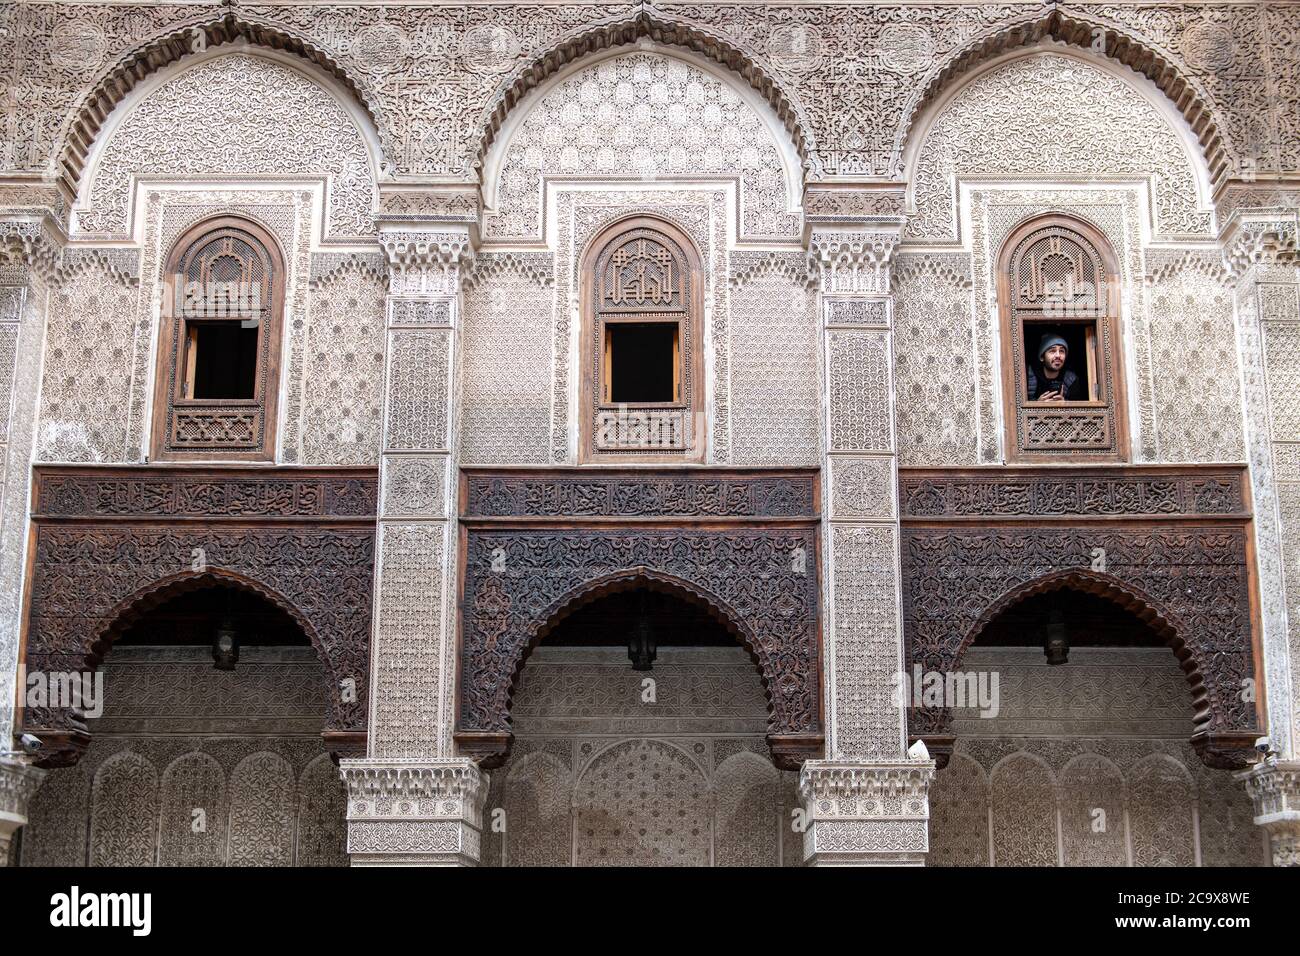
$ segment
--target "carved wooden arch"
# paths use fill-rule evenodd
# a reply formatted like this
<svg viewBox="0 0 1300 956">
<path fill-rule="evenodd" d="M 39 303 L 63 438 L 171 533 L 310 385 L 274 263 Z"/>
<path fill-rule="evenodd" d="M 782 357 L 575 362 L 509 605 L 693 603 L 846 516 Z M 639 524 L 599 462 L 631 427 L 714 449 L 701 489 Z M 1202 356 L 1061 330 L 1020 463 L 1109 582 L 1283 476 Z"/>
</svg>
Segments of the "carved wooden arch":
<svg viewBox="0 0 1300 956">
<path fill-rule="evenodd" d="M 113 111 L 143 80 L 194 52 L 197 37 L 202 34 L 203 50 L 243 40 L 260 47 L 293 54 L 323 70 L 344 87 L 375 129 L 387 154 L 391 153 L 391 139 L 383 122 L 378 98 L 365 80 L 353 74 L 329 54 L 288 27 L 230 11 L 216 18 L 206 13 L 185 26 L 174 26 L 120 56 L 100 73 L 96 81 L 69 114 L 60 133 L 57 170 L 60 183 L 71 197 L 78 195 L 87 160 L 96 137 Z"/>
<path fill-rule="evenodd" d="M 276 590 L 253 578 L 230 569 L 210 567 L 202 572 L 184 572 L 167 576 L 141 588 L 116 604 L 89 638 L 80 661 L 60 661 L 66 669 L 90 672 L 98 670 L 116 642 L 129 628 L 162 604 L 185 593 L 209 587 L 223 587 L 255 595 L 286 614 L 309 641 L 324 670 L 329 711 L 321 716 L 325 728 L 339 728 L 347 725 L 337 681 L 331 679 L 339 662 L 331 660 L 330 648 L 322 641 L 316 629 L 300 609 Z M 78 761 L 90 739 L 84 723 L 74 712 L 66 711 L 51 720 L 50 709 L 24 711 L 23 727 L 42 737 L 53 736 L 54 750 L 41 761 L 42 765 L 65 766 Z M 48 728 L 61 724 L 67 729 L 51 734 Z M 62 732 L 67 734 L 66 747 L 59 737 Z"/>
<path fill-rule="evenodd" d="M 816 147 L 809 119 L 794 94 L 785 88 L 772 66 L 750 51 L 739 49 L 730 39 L 708 27 L 640 2 L 636 13 L 609 18 L 569 32 L 549 48 L 510 73 L 499 86 L 497 92 L 479 120 L 474 167 L 482 171 L 487 156 L 508 115 L 530 91 L 577 60 L 595 52 L 634 44 L 644 38 L 699 53 L 742 77 L 770 105 L 786 129 L 806 173 L 816 172 Z"/>
<path fill-rule="evenodd" d="M 771 669 L 760 657 L 760 649 L 751 631 L 738 614 L 721 599 L 707 590 L 678 577 L 644 567 L 640 567 L 599 578 L 579 587 L 549 609 L 538 627 L 525 655 L 521 657 L 511 685 L 511 695 L 528 656 L 534 648 L 576 611 L 602 597 L 642 589 L 669 595 L 701 609 L 743 647 L 757 669 L 767 699 L 769 731 L 776 725 L 776 702 L 769 676 Z"/>
<path fill-rule="evenodd" d="M 1253 759 L 1253 745 L 1264 724 L 1263 701 L 1247 690 L 1262 688 L 1262 654 L 1251 546 L 1252 522 L 1243 465 L 1104 465 L 1056 467 L 1007 465 L 996 469 L 910 469 L 899 478 L 905 633 L 908 665 L 945 673 L 955 670 L 977 632 L 1010 604 L 1037 592 L 1071 586 L 1101 594 L 1152 624 L 1173 647 L 1192 685 L 1197 718 L 1191 742 L 1208 766 L 1241 769 Z M 942 760 L 952 746 L 951 713 L 938 707 L 909 710 L 909 730 L 914 737 L 923 737 Z"/>
<path fill-rule="evenodd" d="M 1134 616 L 1150 627 L 1174 653 L 1185 675 L 1192 694 L 1194 732 L 1204 732 L 1211 720 L 1210 706 L 1197 658 L 1179 635 L 1180 625 L 1151 598 L 1135 587 L 1105 573 L 1079 569 L 1072 569 L 1048 574 L 1010 590 L 981 614 L 964 639 L 958 657 L 958 664 L 980 634 L 999 616 L 1027 599 L 1040 595 L 1065 590 L 1070 590 L 1099 597 Z"/>
<path fill-rule="evenodd" d="M 784 713 L 807 702 L 780 699 L 778 695 L 799 696 L 800 689 L 792 685 L 788 673 L 783 681 L 781 667 L 764 649 L 742 617 L 722 599 L 704 587 L 680 577 L 643 566 L 618 571 L 581 583 L 548 606 L 525 627 L 521 640 L 514 643 L 504 701 L 504 721 L 507 725 L 519 679 L 525 664 L 535 648 L 578 610 L 606 596 L 642 589 L 669 595 L 701 609 L 743 647 L 758 671 L 768 706 L 768 743 L 777 765 L 788 769 L 797 767 L 808 754 L 803 752 L 804 742 L 783 731 L 790 722 Z M 512 739 L 508 731 L 503 735 L 487 735 L 458 727 L 456 737 L 463 750 L 485 755 L 481 762 L 488 767 L 500 766 L 508 754 Z M 462 682 L 470 678 L 462 669 Z"/>
<path fill-rule="evenodd" d="M 984 630 L 1002 614 L 1032 597 L 1068 589 L 1098 597 L 1129 613 L 1150 627 L 1173 652 L 1184 674 L 1191 693 L 1193 724 L 1192 745 L 1209 766 L 1239 768 L 1242 758 L 1240 754 L 1256 731 L 1219 733 L 1223 728 L 1222 702 L 1213 699 L 1205 681 L 1205 671 L 1213 662 L 1203 660 L 1198 648 L 1183 638 L 1186 628 L 1175 614 L 1140 588 L 1111 574 L 1077 568 L 1052 572 L 1014 586 L 983 610 L 967 630 L 951 660 L 944 662 L 944 670 L 958 670 L 968 650 Z M 934 727 L 935 733 L 925 735 L 946 758 L 952 747 L 951 709 L 915 708 L 909 711 L 909 725 Z"/>
<path fill-rule="evenodd" d="M 1212 188 L 1227 176 L 1232 148 L 1214 115 L 1211 97 L 1172 54 L 1128 32 L 1116 24 L 1077 13 L 1067 13 L 1052 5 L 1053 9 L 999 25 L 994 31 L 977 37 L 951 52 L 909 104 L 894 143 L 894 173 L 902 177 L 906 153 L 920 119 L 946 91 L 983 65 L 1010 50 L 1029 47 L 1046 38 L 1091 51 L 1096 30 L 1105 36 L 1104 55 L 1148 78 L 1163 93 L 1197 136 L 1209 173 Z"/>
<path fill-rule="evenodd" d="M 288 615 L 308 639 L 322 664 L 328 668 L 328 655 L 312 625 L 295 605 L 273 589 L 252 578 L 229 569 L 210 567 L 202 572 L 182 572 L 159 580 L 139 590 L 119 603 L 107 616 L 108 621 L 91 640 L 86 658 L 86 666 L 93 669 L 99 667 L 118 639 L 136 623 L 163 604 L 183 594 L 211 587 L 222 587 L 257 596 Z"/>
<path fill-rule="evenodd" d="M 330 751 L 355 752 L 365 741 L 377 478 L 370 468 L 308 468 L 287 471 L 268 466 L 219 466 L 38 466 L 33 479 L 31 564 L 25 597 L 24 664 L 27 674 L 77 672 L 95 668 L 126 626 L 173 595 L 218 581 L 256 594 L 290 615 L 314 647 L 324 667 L 328 705 L 322 734 Z M 23 709 L 21 727 L 46 742 L 39 759 L 46 767 L 76 762 L 89 739 L 84 725 L 68 708 L 48 706 Z"/>
<path fill-rule="evenodd" d="M 578 468 L 546 470 L 466 469 L 461 480 L 459 677 L 457 682 L 455 739 L 461 751 L 491 767 L 506 759 L 511 743 L 510 702 L 522 663 L 534 646 L 573 610 L 608 593 L 644 586 L 673 592 L 700 606 L 749 649 L 763 680 L 770 707 L 768 742 L 778 767 L 793 768 L 823 750 L 819 562 L 820 499 L 815 474 L 809 470 Z"/>
</svg>

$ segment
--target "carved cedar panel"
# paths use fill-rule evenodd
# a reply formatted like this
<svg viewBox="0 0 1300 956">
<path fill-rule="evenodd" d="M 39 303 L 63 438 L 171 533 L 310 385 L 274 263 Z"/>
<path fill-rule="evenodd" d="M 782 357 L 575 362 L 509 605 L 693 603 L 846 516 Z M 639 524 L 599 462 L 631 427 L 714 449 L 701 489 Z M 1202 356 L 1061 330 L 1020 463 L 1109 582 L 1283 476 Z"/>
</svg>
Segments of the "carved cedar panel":
<svg viewBox="0 0 1300 956">
<path fill-rule="evenodd" d="M 41 469 L 36 476 L 34 565 L 31 580 L 26 658 L 29 671 L 79 671 L 98 666 L 116 634 L 136 613 L 177 590 L 220 579 L 258 592 L 288 612 L 309 636 L 325 668 L 328 694 L 327 734 L 361 735 L 365 730 L 377 479 L 372 470 L 296 471 L 293 478 L 272 469 L 203 469 L 171 473 L 171 469 Z M 84 734 L 84 726 L 72 710 L 44 707 L 24 711 L 24 727 L 55 742 L 44 762 L 55 765 L 76 759 L 76 747 L 62 742 Z"/>
<path fill-rule="evenodd" d="M 757 660 L 770 698 L 769 738 L 779 761 L 789 749 L 806 755 L 819 749 L 822 739 L 816 493 L 811 474 L 744 477 L 737 473 L 695 478 L 676 473 L 618 473 L 586 477 L 466 475 L 464 497 L 465 524 L 458 738 L 463 747 L 495 764 L 506 754 L 510 739 L 510 706 L 514 683 L 531 646 L 569 609 L 608 591 L 641 585 L 678 590 L 705 605 L 745 642 Z M 638 520 L 575 528 L 581 518 L 631 516 Z M 541 527 L 535 522 L 542 516 L 559 519 L 556 527 Z M 782 516 L 780 523 L 754 521 L 769 516 Z M 506 515 L 533 523 L 512 526 Z"/>
<path fill-rule="evenodd" d="M 510 478 L 491 475 L 467 475 L 467 517 L 560 517 L 564 516 L 765 518 L 809 516 L 815 513 L 814 490 L 811 480 L 792 480 L 788 477 L 704 477 L 644 475 L 594 475 L 560 481 L 545 477 Z"/>
<path fill-rule="evenodd" d="M 904 615 L 909 662 L 944 673 L 956 669 L 976 633 L 1001 610 L 1028 594 L 1070 586 L 1097 592 L 1148 617 L 1174 646 L 1194 691 L 1195 742 L 1210 765 L 1237 766 L 1244 762 L 1259 725 L 1255 704 L 1240 692 L 1255 673 L 1247 550 L 1249 517 L 1244 513 L 1241 469 L 1189 471 L 1110 469 L 1088 474 L 1032 474 L 1003 469 L 998 478 L 966 474 L 905 476 L 900 483 L 900 507 L 904 523 Z M 951 734 L 951 713 L 937 708 L 915 708 L 909 713 L 911 734 L 941 737 Z"/>
</svg>

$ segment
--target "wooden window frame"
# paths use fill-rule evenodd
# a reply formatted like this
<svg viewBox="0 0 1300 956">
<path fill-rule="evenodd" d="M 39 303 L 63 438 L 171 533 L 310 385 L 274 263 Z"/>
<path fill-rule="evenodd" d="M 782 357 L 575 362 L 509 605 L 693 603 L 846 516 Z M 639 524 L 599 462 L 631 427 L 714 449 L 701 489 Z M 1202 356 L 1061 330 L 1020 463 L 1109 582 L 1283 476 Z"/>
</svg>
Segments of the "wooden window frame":
<svg viewBox="0 0 1300 956">
<path fill-rule="evenodd" d="M 579 462 L 673 462 L 696 463 L 703 460 L 704 444 L 702 376 L 702 258 L 694 243 L 679 227 L 657 216 L 637 215 L 618 220 L 601 230 L 587 245 L 579 264 L 581 280 L 581 362 Z M 599 281 L 606 256 L 639 233 L 666 239 L 679 253 L 687 274 L 682 276 L 681 309 L 600 309 Z M 609 327 L 618 324 L 658 324 L 675 323 L 674 391 L 678 400 L 670 402 L 610 403 Z M 667 448 L 660 444 L 608 445 L 597 441 L 604 416 L 620 414 L 620 410 L 628 415 L 675 416 L 682 429 L 682 446 Z"/>
<path fill-rule="evenodd" d="M 174 243 L 167 258 L 164 277 L 152 430 L 152 459 L 159 461 L 274 461 L 277 424 L 281 344 L 286 278 L 284 254 L 273 234 L 258 224 L 243 217 L 224 215 L 204 220 L 185 231 Z M 269 293 L 259 316 L 258 354 L 254 376 L 254 396 L 249 399 L 196 399 L 186 394 L 187 383 L 193 385 L 195 355 L 191 331 L 201 324 L 240 321 L 240 317 L 190 317 L 178 310 L 178 282 L 184 284 L 187 259 L 222 233 L 242 234 L 265 253 Z M 250 440 L 186 441 L 177 437 L 187 416 L 241 416 L 252 421 Z"/>
<path fill-rule="evenodd" d="M 1107 462 L 1127 462 L 1129 451 L 1120 314 L 1119 271 L 1111 244 L 1096 227 L 1071 215 L 1053 214 L 1033 217 L 1017 226 L 1003 242 L 997 262 L 997 292 L 1002 333 L 1001 351 L 1005 430 L 1004 448 L 1006 461 L 1059 463 L 1064 459 Z M 1091 313 L 1074 316 L 1057 316 L 1022 305 L 1013 288 L 1013 272 L 1020 254 L 1036 242 L 1039 234 L 1054 230 L 1074 234 L 1074 239 L 1094 253 L 1104 275 L 1105 295 L 1099 296 Z M 1025 325 L 1083 326 L 1089 344 L 1083 378 L 1089 397 L 1085 400 L 1054 403 L 1027 400 L 1026 357 L 1031 344 L 1025 341 Z M 1067 441 L 1056 447 L 1035 444 L 1025 438 L 1036 425 L 1042 426 L 1049 413 L 1066 413 L 1060 418 L 1104 424 L 1107 440 L 1093 444 Z"/>
</svg>

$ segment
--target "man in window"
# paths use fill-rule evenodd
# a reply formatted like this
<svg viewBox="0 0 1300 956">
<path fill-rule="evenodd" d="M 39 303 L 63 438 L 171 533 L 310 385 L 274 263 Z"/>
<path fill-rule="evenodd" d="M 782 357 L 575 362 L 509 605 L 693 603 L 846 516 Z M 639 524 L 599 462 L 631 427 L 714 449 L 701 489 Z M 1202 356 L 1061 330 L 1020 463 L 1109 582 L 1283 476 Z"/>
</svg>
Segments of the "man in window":
<svg viewBox="0 0 1300 956">
<path fill-rule="evenodd" d="M 1045 333 L 1039 342 L 1037 369 L 1032 364 L 1028 371 L 1027 382 L 1028 400 L 1033 401 L 1075 401 L 1084 399 L 1078 376 L 1072 371 L 1065 368 L 1068 352 L 1067 340 L 1055 333 Z"/>
</svg>

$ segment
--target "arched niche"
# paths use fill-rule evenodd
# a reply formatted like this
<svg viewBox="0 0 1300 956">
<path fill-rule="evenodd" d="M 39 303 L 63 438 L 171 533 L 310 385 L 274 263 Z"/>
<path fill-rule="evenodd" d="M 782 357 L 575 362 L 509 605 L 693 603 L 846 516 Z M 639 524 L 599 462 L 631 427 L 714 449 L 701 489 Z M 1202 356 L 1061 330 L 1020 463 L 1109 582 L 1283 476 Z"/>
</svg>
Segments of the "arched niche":
<svg viewBox="0 0 1300 956">
<path fill-rule="evenodd" d="M 903 159 L 909 214 L 905 237 L 916 242 L 952 242 L 959 239 L 958 187 L 962 180 L 990 179 L 1063 183 L 1134 180 L 1147 183 L 1151 227 L 1157 238 L 1206 239 L 1213 235 L 1209 168 L 1192 131 L 1170 103 L 1143 78 L 1122 65 L 1056 43 L 1013 50 L 979 65 L 939 93 L 910 133 Z"/>
<path fill-rule="evenodd" d="M 378 178 L 384 162 L 373 122 L 348 89 L 301 58 L 240 42 L 194 54 L 146 78 L 117 104 L 87 150 L 74 209 L 74 234 L 101 239 L 139 238 L 140 218 L 135 209 L 137 182 L 144 180 L 232 183 L 313 179 L 322 183 L 325 197 L 324 238 L 333 239 L 373 237 Z"/>
<path fill-rule="evenodd" d="M 534 243 L 549 239 L 547 218 L 548 185 L 555 182 L 626 183 L 716 180 L 737 183 L 737 233 L 744 240 L 796 241 L 801 229 L 802 172 L 796 147 L 768 103 L 733 73 L 704 58 L 667 45 L 647 44 L 619 47 L 588 56 L 549 77 L 509 112 L 483 161 L 484 206 L 483 237 L 490 242 Z"/>
</svg>

